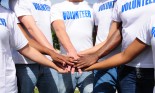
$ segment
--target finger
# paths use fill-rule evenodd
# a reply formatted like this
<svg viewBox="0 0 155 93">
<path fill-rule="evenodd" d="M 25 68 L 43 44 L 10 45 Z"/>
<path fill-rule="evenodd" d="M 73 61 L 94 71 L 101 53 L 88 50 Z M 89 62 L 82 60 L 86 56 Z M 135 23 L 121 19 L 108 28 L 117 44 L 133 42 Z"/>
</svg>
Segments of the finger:
<svg viewBox="0 0 155 93">
<path fill-rule="evenodd" d="M 66 65 L 66 64 L 63 60 L 59 59 L 57 59 L 56 62 L 58 62 L 62 64 L 62 65 Z"/>
<path fill-rule="evenodd" d="M 60 65 L 62 64 L 57 63 L 56 65 L 60 68 L 65 70 L 65 66 Z"/>
<path fill-rule="evenodd" d="M 78 69 L 79 74 L 82 74 L 82 70 L 80 69 Z"/>
<path fill-rule="evenodd" d="M 71 65 L 71 66 L 75 64 L 72 62 L 66 61 L 66 64 Z"/>
<path fill-rule="evenodd" d="M 74 66 L 71 70 L 71 74 L 74 74 L 75 70 Z"/>
<path fill-rule="evenodd" d="M 78 64 L 80 62 L 78 60 L 74 60 L 73 62 L 74 64 Z"/>
<path fill-rule="evenodd" d="M 84 65 L 82 65 L 78 67 L 80 69 L 88 67 L 88 65 L 86 64 Z"/>
<path fill-rule="evenodd" d="M 67 69 L 69 71 L 71 71 L 71 66 L 68 66 Z"/>
<path fill-rule="evenodd" d="M 61 70 L 58 72 L 64 74 L 67 73 L 69 72 L 66 70 Z"/>
</svg>

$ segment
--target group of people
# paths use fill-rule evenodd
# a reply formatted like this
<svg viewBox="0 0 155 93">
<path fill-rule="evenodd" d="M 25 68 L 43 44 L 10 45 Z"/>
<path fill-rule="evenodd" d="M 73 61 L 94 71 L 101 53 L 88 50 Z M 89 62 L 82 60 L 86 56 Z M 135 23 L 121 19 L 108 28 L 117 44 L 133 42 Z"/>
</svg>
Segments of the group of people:
<svg viewBox="0 0 155 93">
<path fill-rule="evenodd" d="M 68 0 L 52 5 L 50 0 L 9 0 L 9 10 L 0 5 L 0 59 L 1 57 L 0 66 L 0 93 L 32 93 L 36 85 L 40 93 L 74 93 L 75 87 L 79 88 L 80 93 L 115 93 L 116 91 L 119 93 L 155 93 L 155 89 L 153 92 L 155 76 L 154 75 L 155 46 L 154 42 L 155 32 L 155 16 L 153 10 L 155 10 L 155 0 L 103 0 L 97 0 L 94 4 L 90 4 L 89 1 L 81 0 Z M 60 43 L 60 54 L 53 47 L 53 43 L 51 29 L 54 30 Z M 93 40 L 95 40 L 95 47 L 93 44 Z"/>
</svg>

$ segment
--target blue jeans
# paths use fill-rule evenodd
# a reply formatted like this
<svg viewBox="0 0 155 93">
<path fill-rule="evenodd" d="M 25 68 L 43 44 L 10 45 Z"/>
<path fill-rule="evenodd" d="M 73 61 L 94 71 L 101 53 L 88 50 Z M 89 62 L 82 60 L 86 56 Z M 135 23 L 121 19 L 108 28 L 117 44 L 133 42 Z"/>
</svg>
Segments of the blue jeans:
<svg viewBox="0 0 155 93">
<path fill-rule="evenodd" d="M 94 88 L 93 93 L 115 93 L 118 85 L 117 76 L 117 68 L 110 68 L 112 69 L 98 70 L 94 70 Z"/>
<path fill-rule="evenodd" d="M 37 64 L 27 64 L 29 65 L 21 64 L 17 64 L 16 66 L 17 74 L 18 90 L 19 92 L 17 93 L 33 93 L 35 86 L 37 86 L 39 90 L 39 93 L 58 93 L 58 87 L 57 89 L 58 80 L 58 75 L 57 71 L 56 71 L 53 69 Z"/>
<path fill-rule="evenodd" d="M 119 72 L 120 72 L 119 76 L 120 88 L 121 93 L 153 93 L 154 81 L 154 69 L 152 68 L 137 68 L 126 66 L 122 67 Z"/>
<path fill-rule="evenodd" d="M 80 74 L 77 72 L 73 73 L 75 74 L 69 74 L 71 73 L 65 74 L 59 74 L 59 90 L 60 92 L 58 93 L 74 93 L 75 88 L 78 87 L 80 91 L 80 93 L 92 93 L 93 89 L 93 78 L 94 80 L 93 73 L 91 72 L 84 72 L 81 74 Z"/>
</svg>

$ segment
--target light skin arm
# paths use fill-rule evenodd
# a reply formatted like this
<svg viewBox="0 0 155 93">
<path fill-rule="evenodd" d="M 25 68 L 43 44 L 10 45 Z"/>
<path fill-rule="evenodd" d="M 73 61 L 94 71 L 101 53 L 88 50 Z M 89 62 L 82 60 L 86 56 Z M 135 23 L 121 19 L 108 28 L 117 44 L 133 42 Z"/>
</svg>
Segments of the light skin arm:
<svg viewBox="0 0 155 93">
<path fill-rule="evenodd" d="M 52 26 L 60 42 L 67 52 L 67 55 L 74 57 L 74 59 L 77 59 L 78 58 L 77 53 L 69 38 L 69 37 L 66 32 L 66 28 L 63 20 L 59 19 L 61 20 L 56 20 L 52 22 Z M 74 73 L 74 69 L 75 71 L 74 67 L 71 72 L 72 73 Z M 69 66 L 68 69 L 69 70 L 72 68 Z M 79 71 L 81 73 L 82 73 L 80 69 Z"/>
<path fill-rule="evenodd" d="M 110 31 L 108 36 L 106 42 L 102 42 L 104 43 L 101 48 L 98 49 L 98 50 L 91 54 L 87 55 L 79 55 L 80 57 L 78 62 L 77 63 L 76 67 L 80 68 L 84 68 L 89 66 L 97 62 L 99 58 L 107 55 L 108 54 L 120 44 L 121 42 L 122 37 L 119 28 L 120 30 L 121 23 L 115 22 L 113 22 L 110 28 Z"/>
<path fill-rule="evenodd" d="M 76 52 L 76 51 L 71 42 L 69 38 L 69 37 L 66 32 L 66 28 L 64 23 L 63 20 L 54 20 L 56 21 L 52 22 L 52 26 L 60 42 L 67 52 L 68 53 L 74 53 L 75 56 Z"/>
<path fill-rule="evenodd" d="M 44 46 L 43 46 L 30 37 L 25 31 L 21 25 L 22 24 L 18 24 L 18 26 L 26 38 L 29 42 L 28 42 L 30 46 L 34 47 L 36 49 L 40 52 L 44 54 L 50 55 L 51 57 L 52 59 L 53 57 L 53 60 L 58 62 L 64 65 L 65 65 L 65 63 L 72 65 L 74 64 L 70 62 L 71 58 L 66 56 L 61 55 L 48 48 L 47 48 Z"/>
<path fill-rule="evenodd" d="M 35 22 L 34 18 L 30 15 L 24 15 L 26 16 L 22 16 L 18 17 L 19 19 L 26 28 L 31 35 L 37 42 L 43 46 L 44 46 L 54 51 L 56 50 L 53 48 L 53 47 L 48 41 L 44 35 L 38 27 Z"/>
<path fill-rule="evenodd" d="M 52 68 L 56 70 L 60 73 L 65 73 L 68 71 L 61 69 L 63 68 L 61 68 L 57 66 L 51 61 L 44 56 L 42 54 L 32 47 L 31 47 L 28 45 L 25 46 L 25 47 L 19 50 L 18 50 L 21 54 L 30 59 L 33 60 L 33 61 L 38 63 Z"/>
<path fill-rule="evenodd" d="M 149 46 L 145 44 L 138 39 L 135 39 L 128 47 L 127 49 L 122 52 L 111 57 L 103 61 L 97 63 L 87 68 L 86 67 L 86 71 L 97 69 L 97 70 L 102 69 L 110 68 L 113 67 L 118 66 L 123 64 L 127 64 L 128 63 L 141 53 L 146 47 L 147 47 Z"/>
</svg>

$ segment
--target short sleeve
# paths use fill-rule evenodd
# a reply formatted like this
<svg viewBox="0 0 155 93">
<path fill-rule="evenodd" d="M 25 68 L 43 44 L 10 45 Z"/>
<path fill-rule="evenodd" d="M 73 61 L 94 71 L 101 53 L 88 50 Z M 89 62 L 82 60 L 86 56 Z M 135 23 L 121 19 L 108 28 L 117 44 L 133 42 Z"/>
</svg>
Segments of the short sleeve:
<svg viewBox="0 0 155 93">
<path fill-rule="evenodd" d="M 9 5 L 12 11 L 13 10 L 14 11 L 17 17 L 23 16 L 26 15 L 32 15 L 30 5 L 32 5 L 28 3 L 30 3 L 29 0 L 10 0 L 9 3 Z"/>
<path fill-rule="evenodd" d="M 121 1 L 116 1 L 114 5 L 114 6 L 112 14 L 112 20 L 117 22 L 121 22 L 120 14 L 119 3 Z"/>
<path fill-rule="evenodd" d="M 63 20 L 62 11 L 61 11 L 59 6 L 57 5 L 59 4 L 56 4 L 52 6 L 51 9 L 51 23 L 56 20 Z"/>
<path fill-rule="evenodd" d="M 144 43 L 148 45 L 151 45 L 151 33 L 150 32 L 152 31 L 149 31 L 153 29 L 150 28 L 151 23 L 151 19 L 150 19 L 146 21 L 144 25 L 143 27 L 142 25 L 142 27 L 138 33 L 137 38 L 143 42 Z"/>
<path fill-rule="evenodd" d="M 10 42 L 11 46 L 17 50 L 19 50 L 23 48 L 23 47 L 27 45 L 28 41 L 27 40 L 20 30 L 17 24 L 17 18 L 14 13 L 11 13 L 8 18 L 8 22 L 9 22 L 8 28 L 10 32 Z"/>
</svg>

